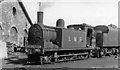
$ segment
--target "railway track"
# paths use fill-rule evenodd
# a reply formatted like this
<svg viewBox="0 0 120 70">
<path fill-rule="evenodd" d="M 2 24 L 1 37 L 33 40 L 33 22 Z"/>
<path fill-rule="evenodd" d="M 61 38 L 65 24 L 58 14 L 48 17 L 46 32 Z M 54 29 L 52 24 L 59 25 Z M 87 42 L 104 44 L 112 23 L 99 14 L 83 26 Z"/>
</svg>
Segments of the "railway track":
<svg viewBox="0 0 120 70">
<path fill-rule="evenodd" d="M 92 69 L 97 68 L 105 68 L 114 67 L 115 68 L 117 64 L 118 60 L 118 56 L 116 59 L 115 56 L 116 55 L 111 56 L 107 56 L 102 58 L 96 58 L 82 59 L 74 60 L 66 61 L 58 62 L 46 63 L 43 65 L 42 65 L 39 63 L 33 63 L 27 64 L 27 60 L 25 55 L 20 55 L 22 54 L 18 55 L 18 57 L 14 58 L 16 57 L 11 57 L 11 61 L 10 59 L 8 60 L 3 61 L 3 62 L 7 61 L 5 66 L 5 64 L 3 64 L 3 68 L 14 68 L 14 70 L 16 69 L 19 70 L 20 69 L 21 70 L 25 70 L 34 69 L 32 68 L 36 69 L 43 68 L 43 70 L 45 69 L 58 68 L 62 69 L 61 68 L 63 69 L 64 67 L 65 69 L 68 68 L 66 69 L 71 68 L 94 68 Z"/>
<path fill-rule="evenodd" d="M 37 65 L 43 66 L 44 65 L 49 65 L 61 63 L 73 62 L 71 61 L 75 62 L 73 61 L 77 61 L 82 60 L 80 61 L 88 59 L 89 58 L 88 53 L 84 53 L 82 54 L 83 53 L 75 54 L 62 55 L 58 55 L 56 56 L 57 60 L 53 59 L 53 61 L 49 62 L 42 62 L 44 63 L 36 62 L 27 62 L 27 55 L 23 53 L 16 52 L 16 53 L 11 54 L 9 58 L 5 60 L 8 60 L 10 64 L 15 64 L 24 66 L 28 66 L 28 65 L 32 66 Z M 106 55 L 109 56 L 113 56 L 111 55 Z M 84 55 L 85 55 L 86 54 L 86 56 L 81 56 Z M 102 57 L 105 58 L 105 57 L 106 56 Z M 93 58 L 95 57 L 90 57 Z M 12 54 L 13 56 L 11 56 Z M 60 58 L 58 58 L 59 56 Z M 17 55 L 17 53 L 18 53 L 18 54 Z M 14 54 L 15 54 L 16 55 L 14 55 Z M 115 54 L 115 56 L 116 56 L 116 55 Z M 61 58 L 61 57 L 62 57 L 63 58 Z"/>
<path fill-rule="evenodd" d="M 27 62 L 27 56 L 25 54 L 17 54 L 13 56 L 9 56 L 9 58 L 8 59 L 5 59 L 6 61 L 9 61 L 7 62 L 8 64 L 21 65 L 23 66 L 25 65 L 26 66 L 26 65 L 41 65 L 41 63 L 40 62 L 31 62 L 31 63 L 29 63 Z M 82 60 L 89 60 L 89 59 L 94 59 L 95 57 L 92 57 L 88 59 L 88 57 L 81 57 L 81 58 L 71 58 L 71 59 L 67 59 L 65 58 L 63 60 L 55 61 L 55 62 L 48 62 L 48 63 L 44 63 L 44 64 L 42 64 L 42 67 L 43 65 L 51 65 L 51 64 L 56 64 L 57 63 L 58 64 L 58 63 L 67 63 L 67 62 L 82 61 Z M 116 56 L 116 55 L 107 55 L 107 56 L 101 58 L 106 58 L 107 56 L 113 57 L 113 56 Z M 98 58 L 98 59 L 100 59 Z M 66 60 L 65 60 L 66 59 Z"/>
</svg>

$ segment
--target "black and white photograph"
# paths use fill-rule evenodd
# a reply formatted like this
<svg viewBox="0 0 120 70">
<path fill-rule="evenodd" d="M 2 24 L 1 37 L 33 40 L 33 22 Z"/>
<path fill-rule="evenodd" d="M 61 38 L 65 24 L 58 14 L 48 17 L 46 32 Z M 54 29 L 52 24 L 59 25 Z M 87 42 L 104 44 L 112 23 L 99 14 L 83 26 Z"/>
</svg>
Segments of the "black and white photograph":
<svg viewBox="0 0 120 70">
<path fill-rule="evenodd" d="M 0 0 L 0 69 L 3 70 L 59 70 L 75 70 L 73 69 L 82 70 L 118 70 L 120 67 L 119 63 L 120 49 L 120 36 L 119 38 L 120 32 L 120 0 Z"/>
</svg>

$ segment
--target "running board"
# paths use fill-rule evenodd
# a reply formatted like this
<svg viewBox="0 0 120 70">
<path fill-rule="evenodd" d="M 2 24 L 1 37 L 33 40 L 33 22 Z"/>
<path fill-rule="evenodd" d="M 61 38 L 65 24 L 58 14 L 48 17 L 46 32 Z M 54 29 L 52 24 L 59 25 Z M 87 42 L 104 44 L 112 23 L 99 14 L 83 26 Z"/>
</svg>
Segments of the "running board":
<svg viewBox="0 0 120 70">
<path fill-rule="evenodd" d="M 68 54 L 64 55 L 57 55 L 57 57 L 61 57 L 70 56 L 74 56 L 83 55 L 87 55 L 89 53 L 80 53 L 78 54 L 70 54 L 66 55 Z"/>
</svg>

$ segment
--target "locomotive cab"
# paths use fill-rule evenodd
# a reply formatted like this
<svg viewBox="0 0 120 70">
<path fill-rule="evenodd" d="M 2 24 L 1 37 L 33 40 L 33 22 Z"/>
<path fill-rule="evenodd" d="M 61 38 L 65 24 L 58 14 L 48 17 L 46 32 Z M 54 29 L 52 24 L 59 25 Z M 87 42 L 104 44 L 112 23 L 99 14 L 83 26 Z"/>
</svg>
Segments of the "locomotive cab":
<svg viewBox="0 0 120 70">
<path fill-rule="evenodd" d="M 94 29 L 96 33 L 95 36 L 96 34 L 96 46 L 98 47 L 102 47 L 103 45 L 103 35 L 108 33 L 109 31 L 108 27 L 104 25 L 99 25 L 95 27 L 94 28 Z"/>
</svg>

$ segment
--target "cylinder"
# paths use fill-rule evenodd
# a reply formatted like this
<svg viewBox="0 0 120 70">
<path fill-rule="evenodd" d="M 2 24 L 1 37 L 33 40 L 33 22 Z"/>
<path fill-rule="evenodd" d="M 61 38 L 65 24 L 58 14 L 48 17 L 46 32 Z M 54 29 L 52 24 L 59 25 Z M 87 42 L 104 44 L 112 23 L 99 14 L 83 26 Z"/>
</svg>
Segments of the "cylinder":
<svg viewBox="0 0 120 70">
<path fill-rule="evenodd" d="M 37 14 L 37 22 L 40 26 L 42 24 L 43 26 L 43 12 L 42 11 L 38 11 Z"/>
</svg>

